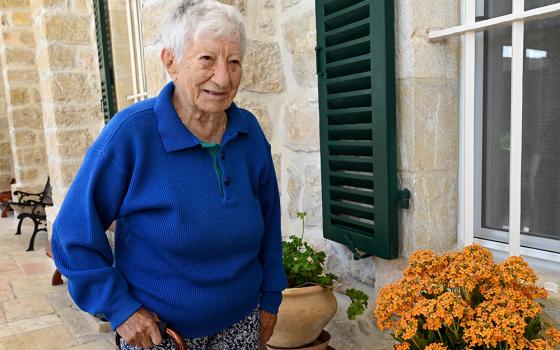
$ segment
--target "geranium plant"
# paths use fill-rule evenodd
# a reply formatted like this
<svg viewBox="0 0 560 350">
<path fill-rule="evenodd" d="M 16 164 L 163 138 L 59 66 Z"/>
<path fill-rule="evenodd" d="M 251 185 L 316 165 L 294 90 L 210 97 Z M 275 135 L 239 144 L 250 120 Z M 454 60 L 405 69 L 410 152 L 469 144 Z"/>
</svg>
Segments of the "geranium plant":
<svg viewBox="0 0 560 350">
<path fill-rule="evenodd" d="M 324 264 L 326 256 L 325 252 L 316 250 L 312 247 L 304 240 L 305 220 L 306 212 L 298 212 L 297 215 L 302 222 L 302 232 L 300 237 L 293 235 L 289 237 L 289 239 L 282 242 L 283 254 L 283 263 L 288 279 L 288 287 L 295 288 L 313 285 L 320 285 L 324 287 L 332 289 L 346 295 L 352 300 L 347 310 L 348 318 L 353 320 L 364 312 L 368 304 L 368 297 L 364 292 L 352 288 L 344 290 L 333 287 L 334 281 L 339 278 L 331 273 L 324 273 Z"/>
<path fill-rule="evenodd" d="M 514 256 L 499 264 L 494 264 L 490 251 L 478 245 L 470 245 L 461 252 L 448 253 L 439 256 L 427 249 L 413 253 L 401 280 L 382 289 L 377 298 L 375 312 L 379 329 L 391 328 L 393 337 L 398 341 L 397 350 L 413 349 L 434 350 L 440 349 L 511 350 L 519 349 L 552 350 L 560 341 L 560 331 L 546 324 L 541 317 L 542 306 L 538 301 L 547 298 L 547 291 L 536 285 L 537 277 L 535 273 L 521 257 Z"/>
</svg>

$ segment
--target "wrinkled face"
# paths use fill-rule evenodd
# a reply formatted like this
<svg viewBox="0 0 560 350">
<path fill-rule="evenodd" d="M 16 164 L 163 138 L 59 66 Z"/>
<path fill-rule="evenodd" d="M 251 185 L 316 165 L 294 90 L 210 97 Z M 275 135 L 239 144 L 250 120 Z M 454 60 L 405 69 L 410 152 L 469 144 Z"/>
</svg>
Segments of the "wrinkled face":
<svg viewBox="0 0 560 350">
<path fill-rule="evenodd" d="M 181 60 L 175 60 L 169 72 L 175 83 L 175 93 L 181 104 L 200 112 L 211 113 L 222 112 L 229 107 L 237 92 L 241 80 L 242 70 L 242 50 L 238 41 L 234 39 L 222 38 L 203 38 L 192 40 Z"/>
</svg>

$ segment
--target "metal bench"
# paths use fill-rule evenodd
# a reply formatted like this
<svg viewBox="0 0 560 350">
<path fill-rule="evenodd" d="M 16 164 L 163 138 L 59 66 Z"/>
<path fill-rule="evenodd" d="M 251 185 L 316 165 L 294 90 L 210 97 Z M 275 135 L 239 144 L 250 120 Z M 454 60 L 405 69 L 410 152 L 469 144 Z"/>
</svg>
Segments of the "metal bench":
<svg viewBox="0 0 560 350">
<path fill-rule="evenodd" d="M 16 235 L 21 235 L 21 229 L 23 221 L 27 218 L 31 219 L 34 224 L 34 228 L 27 251 L 34 251 L 34 241 L 38 232 L 47 232 L 47 223 L 46 219 L 45 208 L 53 205 L 52 198 L 52 189 L 50 185 L 50 178 L 48 178 L 44 190 L 39 193 L 29 193 L 21 191 L 13 191 L 14 198 L 18 198 L 18 202 L 11 202 L 7 204 L 15 211 L 19 213 L 17 217 L 19 220 Z"/>
</svg>

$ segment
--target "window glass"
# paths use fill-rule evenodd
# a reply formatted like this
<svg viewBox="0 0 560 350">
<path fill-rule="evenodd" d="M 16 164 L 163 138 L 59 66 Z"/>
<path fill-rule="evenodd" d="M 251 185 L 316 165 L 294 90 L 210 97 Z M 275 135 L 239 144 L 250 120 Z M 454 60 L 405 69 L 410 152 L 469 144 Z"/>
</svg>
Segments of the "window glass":
<svg viewBox="0 0 560 350">
<path fill-rule="evenodd" d="M 478 21 L 510 14 L 512 13 L 512 0 L 476 0 L 476 20 Z"/>
<path fill-rule="evenodd" d="M 560 240 L 560 92 L 560 17 L 554 17 L 546 19 L 525 22 L 525 47 L 523 87 L 523 136 L 522 159 L 522 195 L 521 228 L 524 233 L 528 235 Z"/>
<path fill-rule="evenodd" d="M 481 227 L 507 231 L 509 227 L 509 193 L 510 147 L 511 75 L 511 57 L 512 53 L 511 38 L 511 27 L 487 30 L 479 39 L 485 42 L 477 44 L 477 48 L 483 48 L 482 73 L 483 78 L 481 94 L 482 101 L 477 102 L 482 105 L 482 149 L 481 212 Z"/>
<path fill-rule="evenodd" d="M 539 7 L 545 6 L 560 2 L 560 0 L 525 0 L 525 10 L 528 10 L 533 9 Z"/>
</svg>

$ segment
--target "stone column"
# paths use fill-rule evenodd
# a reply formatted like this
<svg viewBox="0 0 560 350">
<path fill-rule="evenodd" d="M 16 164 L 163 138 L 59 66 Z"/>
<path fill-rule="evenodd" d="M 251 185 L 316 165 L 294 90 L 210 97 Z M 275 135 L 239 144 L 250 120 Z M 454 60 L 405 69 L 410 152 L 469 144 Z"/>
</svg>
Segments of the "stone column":
<svg viewBox="0 0 560 350">
<path fill-rule="evenodd" d="M 82 162 L 85 152 L 102 128 L 104 124 L 100 106 L 101 97 L 92 5 L 90 1 L 82 0 L 61 1 L 55 0 L 34 0 L 31 5 L 37 39 L 37 63 L 40 74 L 40 90 L 43 106 L 44 123 L 49 172 L 51 176 L 54 206 L 47 211 L 48 221 L 52 222 L 76 173 Z"/>
<path fill-rule="evenodd" d="M 7 114 L 5 92 L 3 81 L 3 70 L 0 66 L 0 191 L 6 191 L 11 190 L 10 182 L 13 171 L 12 160 L 12 155 L 9 133 L 9 126 Z M 0 44 L 1 46 L 1 39 Z"/>
<path fill-rule="evenodd" d="M 412 193 L 411 209 L 401 211 L 400 229 L 402 246 L 401 253 L 405 256 L 418 249 L 431 249 L 441 252 L 455 248 L 457 240 L 458 199 L 459 79 L 459 65 L 460 45 L 458 39 L 432 43 L 427 40 L 427 31 L 454 26 L 460 22 L 459 0 L 447 1 L 440 0 L 430 2 L 428 7 L 423 1 L 395 1 L 396 58 L 398 173 L 401 188 L 408 187 Z"/>
<path fill-rule="evenodd" d="M 5 90 L 8 122 L 13 159 L 13 167 L 16 183 L 12 189 L 22 189 L 26 191 L 33 191 L 42 189 L 48 176 L 45 152 L 45 142 L 41 112 L 41 100 L 39 92 L 38 77 L 35 59 L 35 40 L 33 34 L 29 0 L 4 0 L 0 2 L 1 18 L 1 30 L 2 44 L 0 50 L 0 55 L 3 71 L 3 81 Z"/>
</svg>

